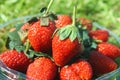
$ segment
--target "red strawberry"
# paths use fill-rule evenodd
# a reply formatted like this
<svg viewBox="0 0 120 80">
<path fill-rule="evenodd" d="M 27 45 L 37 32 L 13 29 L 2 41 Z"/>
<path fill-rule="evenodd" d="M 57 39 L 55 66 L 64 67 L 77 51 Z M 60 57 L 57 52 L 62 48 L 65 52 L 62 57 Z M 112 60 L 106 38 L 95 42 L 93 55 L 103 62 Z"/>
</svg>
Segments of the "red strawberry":
<svg viewBox="0 0 120 80">
<path fill-rule="evenodd" d="M 81 51 L 81 46 L 78 41 L 78 39 L 75 39 L 72 43 L 71 40 L 69 38 L 64 40 L 60 40 L 58 36 L 55 35 L 52 41 L 52 44 L 53 56 L 55 63 L 59 66 L 63 66 L 68 62 L 69 62 L 71 58 Z"/>
<path fill-rule="evenodd" d="M 77 26 L 76 25 L 75 18 L 73 18 L 73 23 L 71 25 L 67 25 L 61 28 L 60 27 L 54 36 L 53 35 L 52 46 L 53 58 L 55 62 L 58 66 L 63 66 L 69 62 L 74 56 L 82 51 L 82 46 L 81 46 L 82 44 L 80 42 L 80 34 Z"/>
<path fill-rule="evenodd" d="M 104 30 L 92 30 L 89 32 L 89 36 L 94 39 L 97 40 L 101 40 L 102 42 L 106 42 L 108 39 L 109 35 L 108 31 Z"/>
<path fill-rule="evenodd" d="M 92 51 L 90 55 L 89 61 L 92 66 L 94 75 L 99 75 L 107 73 L 112 71 L 116 69 L 117 68 L 117 64 L 111 59 L 109 57 L 105 56 L 100 53 L 96 51 Z"/>
<path fill-rule="evenodd" d="M 26 70 L 28 66 L 31 62 L 30 59 L 29 60 L 23 52 L 20 52 L 20 53 L 15 50 L 10 50 L 5 52 L 4 51 L 1 55 L 0 53 L 0 59 L 10 68 L 18 71 L 25 72 L 26 72 Z"/>
<path fill-rule="evenodd" d="M 100 53 L 111 58 L 112 59 L 116 59 L 114 58 L 120 57 L 120 49 L 116 46 L 112 44 L 108 43 L 104 43 L 106 42 L 98 44 L 97 49 Z"/>
<path fill-rule="evenodd" d="M 36 80 L 54 80 L 54 79 L 56 76 L 57 71 L 57 67 L 54 62 L 52 62 L 49 58 L 41 57 L 39 58 L 37 58 L 34 62 L 30 64 L 27 70 L 27 74 L 26 75 L 31 77 Z M 26 80 L 30 80 L 32 79 L 28 79 Z"/>
<path fill-rule="evenodd" d="M 51 47 L 52 43 L 52 38 L 51 37 L 55 29 L 55 26 L 53 22 L 51 21 L 49 21 L 49 25 L 47 26 L 41 26 L 40 21 L 38 21 L 34 23 L 30 28 L 28 32 L 28 38 L 30 42 L 30 43 L 36 52 L 37 51 L 46 52 L 50 51 L 52 46 Z"/>
<path fill-rule="evenodd" d="M 59 19 L 55 20 L 56 26 L 58 28 L 63 27 L 67 25 L 72 23 L 72 20 L 70 16 L 66 15 L 58 15 L 57 18 Z"/>
<path fill-rule="evenodd" d="M 63 67 L 60 72 L 60 80 L 90 80 L 92 77 L 92 68 L 90 64 L 85 60 L 78 60 L 78 61 L 72 64 L 73 65 L 65 66 Z"/>
<path fill-rule="evenodd" d="M 85 18 L 78 18 L 78 22 L 79 20 L 82 25 L 82 27 L 86 27 L 86 29 L 90 31 L 92 28 L 92 21 L 89 20 Z"/>
</svg>

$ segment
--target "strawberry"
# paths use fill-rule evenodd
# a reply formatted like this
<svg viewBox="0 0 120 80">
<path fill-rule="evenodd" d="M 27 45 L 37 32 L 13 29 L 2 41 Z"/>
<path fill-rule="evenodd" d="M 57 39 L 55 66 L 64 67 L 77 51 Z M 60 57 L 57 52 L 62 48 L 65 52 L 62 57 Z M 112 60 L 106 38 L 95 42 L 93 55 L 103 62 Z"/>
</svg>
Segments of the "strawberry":
<svg viewBox="0 0 120 80">
<path fill-rule="evenodd" d="M 40 25 L 40 21 L 35 22 L 33 25 L 32 25 L 28 31 L 28 38 L 30 42 L 30 43 L 36 52 L 37 51 L 46 52 L 50 51 L 52 46 L 51 47 L 52 43 L 52 38 L 51 37 L 55 29 L 55 26 L 53 22 L 51 21 L 49 21 L 49 25 L 47 26 L 42 26 Z"/>
<path fill-rule="evenodd" d="M 99 75 L 107 73 L 112 71 L 116 69 L 117 68 L 117 64 L 111 59 L 109 57 L 105 56 L 100 53 L 96 51 L 92 51 L 90 55 L 90 57 L 88 61 L 89 61 L 92 66 L 94 75 Z"/>
<path fill-rule="evenodd" d="M 72 23 L 72 20 L 70 16 L 66 15 L 58 15 L 57 18 L 59 19 L 55 20 L 56 27 L 58 28 L 63 27 L 67 25 Z"/>
<path fill-rule="evenodd" d="M 55 22 L 54 24 L 53 19 L 56 19 L 53 17 L 56 17 L 54 14 L 49 12 L 49 10 L 54 0 L 50 0 L 50 2 L 47 7 L 42 8 L 40 11 L 42 14 L 40 18 L 40 20 L 39 20 L 32 25 L 28 31 L 28 38 L 30 42 L 31 45 L 35 51 L 38 51 L 46 53 L 51 53 L 52 47 L 52 38 L 51 38 L 55 29 Z"/>
<path fill-rule="evenodd" d="M 53 58 L 55 62 L 58 66 L 63 66 L 69 62 L 74 56 L 80 52 L 81 52 L 82 48 L 81 50 L 80 36 L 79 31 L 75 24 L 75 20 L 73 17 L 73 21 L 72 25 L 67 25 L 61 28 L 60 27 L 54 36 L 53 35 L 52 46 L 52 52 Z"/>
<path fill-rule="evenodd" d="M 101 40 L 103 42 L 107 42 L 109 35 L 108 31 L 104 30 L 92 30 L 89 32 L 89 36 L 94 39 L 97 40 Z"/>
<path fill-rule="evenodd" d="M 71 65 L 62 67 L 61 71 L 60 72 L 60 80 L 90 80 L 92 77 L 92 69 L 91 65 L 85 60 L 81 59 L 72 64 Z"/>
<path fill-rule="evenodd" d="M 120 57 L 120 49 L 116 46 L 112 44 L 104 42 L 99 44 L 98 43 L 97 49 L 100 53 L 111 58 L 112 59 L 116 59 L 114 58 Z"/>
<path fill-rule="evenodd" d="M 26 70 L 28 66 L 31 62 L 31 60 L 27 58 L 25 54 L 22 52 L 18 52 L 15 50 L 8 50 L 10 51 L 6 51 L 1 54 L 0 55 L 0 59 L 10 68 L 18 71 L 25 72 L 26 72 Z"/>
<path fill-rule="evenodd" d="M 92 21 L 89 20 L 85 18 L 78 18 L 78 20 L 82 25 L 82 27 L 86 27 L 86 28 L 89 32 L 92 28 Z"/>
<path fill-rule="evenodd" d="M 69 38 L 64 40 L 60 40 L 58 36 L 55 35 L 52 41 L 53 58 L 54 58 L 56 64 L 59 66 L 64 66 L 68 61 L 69 63 L 70 59 L 78 53 L 81 52 L 81 46 L 78 41 L 78 39 L 75 39 L 72 43 L 71 40 Z"/>
<path fill-rule="evenodd" d="M 54 80 L 56 76 L 57 72 L 57 67 L 54 62 L 53 62 L 48 58 L 44 57 L 40 57 L 40 58 L 35 59 L 35 61 L 28 66 L 30 67 L 28 67 L 26 75 L 33 78 L 33 79 L 38 80 Z M 26 80 L 30 80 L 32 79 L 28 79 Z"/>
</svg>

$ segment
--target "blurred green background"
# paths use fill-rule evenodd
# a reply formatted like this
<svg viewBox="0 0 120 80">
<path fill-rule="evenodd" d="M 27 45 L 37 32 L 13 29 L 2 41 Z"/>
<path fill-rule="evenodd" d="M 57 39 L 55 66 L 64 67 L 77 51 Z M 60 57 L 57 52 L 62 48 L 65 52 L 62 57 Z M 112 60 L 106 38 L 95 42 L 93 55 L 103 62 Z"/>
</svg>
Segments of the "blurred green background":
<svg viewBox="0 0 120 80">
<path fill-rule="evenodd" d="M 95 21 L 99 23 L 99 24 L 104 26 L 113 32 L 117 35 L 120 36 L 120 1 L 118 0 L 78 0 L 77 13 L 77 17 L 85 17 L 93 21 Z M 11 20 L 12 19 L 28 15 L 38 14 L 40 9 L 48 4 L 50 0 L 0 0 L 0 24 L 2 24 Z M 58 14 L 65 14 L 72 15 L 73 5 L 74 7 L 74 1 L 76 0 L 54 0 L 54 2 L 51 8 L 51 12 L 52 11 Z M 0 50 L 1 52 L 4 48 L 6 37 L 7 32 L 11 26 L 7 26 L 9 27 L 1 28 L 0 29 Z M 116 44 L 118 43 L 113 40 L 115 39 L 111 39 L 110 42 L 114 43 L 114 44 L 119 46 L 119 44 Z"/>
</svg>

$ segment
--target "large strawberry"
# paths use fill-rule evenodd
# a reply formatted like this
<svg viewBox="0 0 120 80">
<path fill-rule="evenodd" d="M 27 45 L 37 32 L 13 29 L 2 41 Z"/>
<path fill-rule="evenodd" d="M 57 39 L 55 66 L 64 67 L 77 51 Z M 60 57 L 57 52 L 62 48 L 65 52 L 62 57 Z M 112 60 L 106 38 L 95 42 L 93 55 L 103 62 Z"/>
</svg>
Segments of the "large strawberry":
<svg viewBox="0 0 120 80">
<path fill-rule="evenodd" d="M 98 43 L 97 49 L 100 53 L 111 58 L 112 59 L 116 59 L 114 58 L 120 57 L 120 49 L 116 46 L 112 44 L 104 42 L 99 44 Z"/>
<path fill-rule="evenodd" d="M 31 60 L 27 58 L 25 54 L 22 52 L 18 52 L 15 50 L 8 50 L 10 51 L 6 51 L 1 54 L 0 55 L 0 60 L 1 60 L 10 68 L 18 71 L 25 72 L 26 72 L 28 66 L 31 62 Z"/>
<path fill-rule="evenodd" d="M 55 29 L 55 26 L 53 22 L 51 21 L 49 21 L 49 25 L 47 26 L 40 26 L 40 21 L 38 21 L 32 25 L 28 32 L 28 38 L 30 42 L 30 43 L 36 52 L 37 51 L 46 52 L 51 50 L 52 40 L 52 38 L 51 37 Z"/>
<path fill-rule="evenodd" d="M 40 20 L 39 20 L 33 24 L 30 28 L 28 32 L 28 38 L 30 42 L 31 45 L 35 51 L 48 52 L 50 52 L 52 47 L 52 38 L 51 38 L 53 33 L 55 29 L 55 25 L 53 21 L 52 21 L 50 17 L 52 16 L 50 16 L 51 14 L 47 11 L 49 11 L 49 7 L 50 7 L 53 1 L 54 0 L 51 0 L 50 4 L 48 6 L 46 11 L 46 7 L 45 9 L 44 7 L 41 11 L 46 13 L 44 14 L 40 17 Z M 43 11 L 44 9 L 45 11 Z"/>
<path fill-rule="evenodd" d="M 57 72 L 57 67 L 54 62 L 53 62 L 48 58 L 44 57 L 40 57 L 40 58 L 35 59 L 35 61 L 28 66 L 30 67 L 28 67 L 26 75 L 33 78 L 33 79 L 38 80 L 54 80 L 56 76 Z M 32 79 L 28 79 L 26 80 L 30 80 Z"/>
<path fill-rule="evenodd" d="M 58 15 L 57 18 L 57 20 L 55 20 L 56 27 L 58 28 L 63 27 L 67 25 L 72 23 L 72 20 L 70 16 L 66 15 Z"/>
<path fill-rule="evenodd" d="M 65 66 L 61 69 L 60 74 L 60 80 L 91 80 L 92 76 L 92 69 L 91 65 L 85 60 L 81 59 L 72 64 L 68 66 Z"/>
<path fill-rule="evenodd" d="M 90 31 L 92 28 L 92 21 L 89 20 L 85 18 L 78 18 L 78 20 L 80 23 L 81 25 L 82 23 L 82 27 L 86 27 L 86 29 Z"/>
<path fill-rule="evenodd" d="M 92 51 L 90 55 L 89 61 L 92 66 L 93 70 L 93 74 L 95 75 L 99 75 L 107 73 L 112 71 L 116 69 L 117 68 L 117 64 L 111 59 L 109 57 L 105 56 L 100 53 L 96 51 Z"/>
<path fill-rule="evenodd" d="M 101 40 L 102 42 L 106 42 L 108 39 L 109 35 L 108 31 L 104 30 L 92 30 L 89 32 L 89 36 L 94 39 L 97 40 Z"/>
<path fill-rule="evenodd" d="M 71 58 L 72 58 L 77 54 L 80 52 L 81 52 L 81 45 L 80 40 L 79 42 L 80 36 L 79 31 L 75 24 L 75 18 L 73 19 L 73 23 L 72 25 L 68 25 L 61 28 L 59 28 L 59 29 L 54 36 L 52 42 L 52 46 L 53 58 L 55 62 L 58 66 L 63 66 L 71 60 Z"/>
</svg>

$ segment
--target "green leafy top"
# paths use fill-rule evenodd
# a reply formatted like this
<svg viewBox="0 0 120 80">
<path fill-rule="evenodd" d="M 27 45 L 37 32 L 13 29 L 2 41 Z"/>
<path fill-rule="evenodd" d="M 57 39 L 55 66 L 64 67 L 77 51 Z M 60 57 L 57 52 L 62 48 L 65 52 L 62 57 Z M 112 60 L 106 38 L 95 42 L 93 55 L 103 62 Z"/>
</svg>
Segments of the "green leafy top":
<svg viewBox="0 0 120 80">
<path fill-rule="evenodd" d="M 61 28 L 59 28 L 57 33 L 59 33 L 56 35 L 60 36 L 60 40 L 63 40 L 67 38 L 70 38 L 71 42 L 75 40 L 77 37 L 80 42 L 81 40 L 81 36 L 78 28 L 76 24 L 76 7 L 74 7 L 73 12 L 73 23 L 70 25 L 65 26 Z"/>
</svg>

